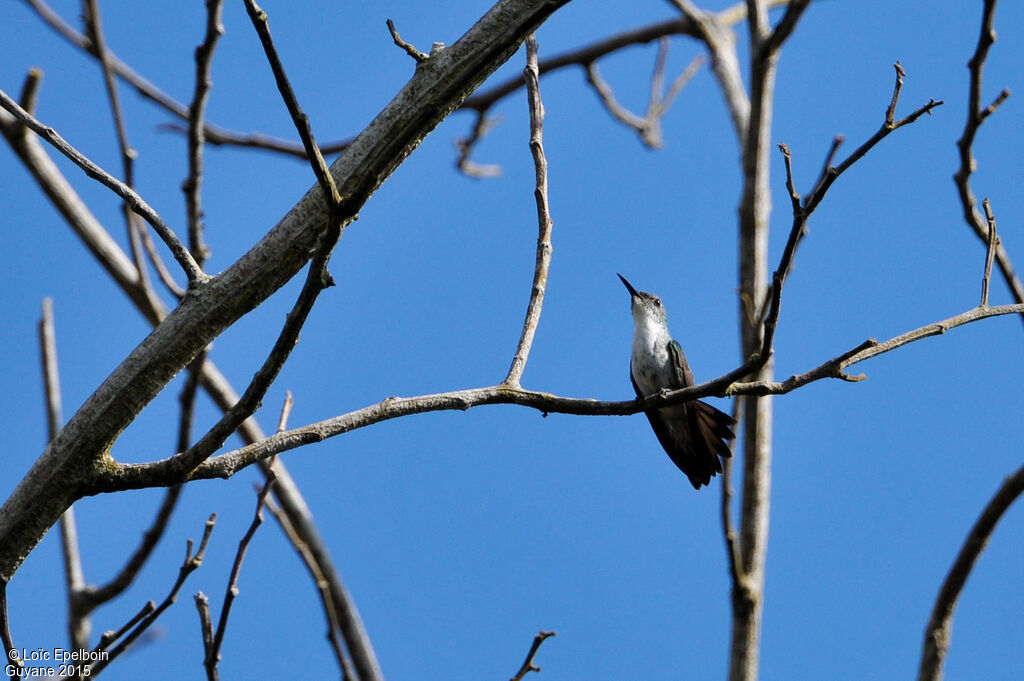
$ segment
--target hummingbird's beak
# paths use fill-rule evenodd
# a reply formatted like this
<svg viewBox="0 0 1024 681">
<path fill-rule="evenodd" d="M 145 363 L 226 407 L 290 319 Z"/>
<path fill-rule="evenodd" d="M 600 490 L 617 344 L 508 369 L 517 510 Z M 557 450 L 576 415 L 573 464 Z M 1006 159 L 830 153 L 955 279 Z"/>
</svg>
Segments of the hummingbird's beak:
<svg viewBox="0 0 1024 681">
<path fill-rule="evenodd" d="M 631 297 L 635 298 L 639 295 L 635 288 L 620 274 L 617 275 L 630 293 Z"/>
</svg>

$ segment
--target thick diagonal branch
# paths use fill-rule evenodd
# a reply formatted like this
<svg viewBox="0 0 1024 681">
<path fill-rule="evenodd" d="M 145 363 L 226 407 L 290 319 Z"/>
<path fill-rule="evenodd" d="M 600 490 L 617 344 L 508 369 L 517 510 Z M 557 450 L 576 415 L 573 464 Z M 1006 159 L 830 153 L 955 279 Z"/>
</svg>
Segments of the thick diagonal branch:
<svg viewBox="0 0 1024 681">
<path fill-rule="evenodd" d="M 105 381 L 74 416 L 29 471 L 0 510 L 0 577 L 9 579 L 46 530 L 75 499 L 87 492 L 96 476 L 116 465 L 108 452 L 118 435 L 193 357 L 224 330 L 284 285 L 307 263 L 331 214 L 318 185 L 306 194 L 281 222 L 236 263 L 186 296 L 181 303 Z M 364 202 L 439 122 L 516 50 L 523 39 L 567 0 L 501 0 L 452 46 L 437 52 L 417 70 L 412 79 L 330 168 L 345 203 L 339 213 L 342 227 L 355 218 Z"/>
</svg>

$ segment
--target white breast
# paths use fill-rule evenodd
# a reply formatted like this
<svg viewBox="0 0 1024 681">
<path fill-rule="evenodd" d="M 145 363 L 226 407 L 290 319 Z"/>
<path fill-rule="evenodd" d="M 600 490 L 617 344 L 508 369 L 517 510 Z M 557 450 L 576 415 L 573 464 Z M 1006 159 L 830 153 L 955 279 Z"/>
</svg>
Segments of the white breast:
<svg viewBox="0 0 1024 681">
<path fill-rule="evenodd" d="M 643 395 L 650 395 L 666 387 L 670 387 L 674 372 L 671 366 L 667 343 L 672 339 L 663 325 L 647 323 L 638 320 L 634 332 L 631 363 L 631 373 Z"/>
</svg>

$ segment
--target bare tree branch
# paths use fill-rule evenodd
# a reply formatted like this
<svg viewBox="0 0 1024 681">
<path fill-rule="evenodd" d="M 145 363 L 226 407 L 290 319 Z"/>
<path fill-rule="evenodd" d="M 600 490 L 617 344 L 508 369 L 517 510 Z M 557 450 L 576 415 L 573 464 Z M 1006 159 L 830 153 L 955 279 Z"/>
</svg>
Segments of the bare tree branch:
<svg viewBox="0 0 1024 681">
<path fill-rule="evenodd" d="M 550 214 L 547 189 L 547 162 L 543 145 L 544 108 L 539 89 L 539 75 L 537 67 L 537 41 L 532 33 L 526 40 L 527 63 L 524 74 L 527 84 L 530 119 L 530 135 L 529 144 L 535 167 L 535 195 L 539 227 L 535 268 L 530 297 L 519 343 L 504 383 L 518 388 L 526 364 L 539 321 L 545 293 L 552 251 L 551 235 L 553 223 Z"/>
<path fill-rule="evenodd" d="M 127 649 L 152 625 L 161 614 L 177 600 L 177 596 L 187 577 L 201 565 L 211 533 L 215 524 L 216 514 L 212 514 L 206 523 L 203 535 L 196 553 L 192 554 L 193 543 L 191 539 L 187 541 L 186 556 L 179 570 L 178 576 L 170 592 L 163 602 L 148 614 L 142 617 L 138 624 L 114 647 L 108 650 L 108 654 L 90 665 L 88 676 L 95 676 Z M 150 609 L 148 605 L 144 610 Z"/>
<path fill-rule="evenodd" d="M 60 520 L 61 543 L 68 603 L 68 626 L 69 640 L 74 650 L 87 648 L 91 625 L 87 612 L 79 607 L 81 592 L 85 589 L 85 583 L 73 505 L 65 511 Z M 52 300 L 46 297 L 43 302 L 39 331 L 48 424 L 48 439 L 53 440 L 63 421 Z"/>
<path fill-rule="evenodd" d="M 667 36 L 685 35 L 701 39 L 700 29 L 688 18 L 682 17 L 628 30 L 584 46 L 539 61 L 538 70 L 541 76 L 571 66 L 584 67 L 607 55 L 634 45 L 646 44 Z M 481 91 L 466 99 L 460 108 L 464 110 L 485 111 L 492 108 L 494 104 L 524 87 L 525 83 L 521 77 L 514 77 Z M 732 26 L 746 18 L 746 4 L 741 2 L 716 14 L 717 20 L 724 26 Z M 768 7 L 778 7 L 788 4 L 789 0 L 769 0 Z"/>
<path fill-rule="evenodd" d="M 893 120 L 905 73 L 898 62 L 894 65 L 897 75 L 891 102 L 885 113 L 885 120 L 879 129 L 837 166 L 833 167 L 831 163 L 843 139 L 840 135 L 834 138 L 821 173 L 811 192 L 801 201 L 800 195 L 796 192 L 793 178 L 791 152 L 786 144 L 780 144 L 779 149 L 783 153 L 787 175 L 786 186 L 789 192 L 793 209 L 793 220 L 790 232 L 778 266 L 773 276 L 773 286 L 778 290 L 783 286 L 792 268 L 796 252 L 802 240 L 807 235 L 807 222 L 837 178 L 865 155 L 877 144 L 895 130 L 914 122 L 944 102 L 932 100 L 898 121 Z M 765 327 L 765 333 L 774 334 L 779 312 L 777 296 L 765 301 L 769 305 Z"/>
<path fill-rule="evenodd" d="M 209 681 L 214 681 L 217 677 L 217 669 L 215 665 L 211 667 L 206 664 L 206 660 L 209 656 L 209 652 L 213 647 L 213 629 L 208 597 L 201 590 L 194 595 L 194 600 L 196 604 L 199 615 L 204 654 L 204 667 Z"/>
<path fill-rule="evenodd" d="M 810 4 L 811 0 L 791 0 L 787 5 L 785 14 L 770 34 L 761 49 L 768 53 L 777 51 L 790 36 L 795 29 L 798 22 L 804 12 Z M 767 10 L 767 4 L 764 9 Z"/>
<path fill-rule="evenodd" d="M 236 404 L 190 448 L 171 458 L 183 477 L 220 447 L 226 440 L 260 405 L 264 396 L 297 343 L 299 333 L 320 293 L 334 283 L 327 269 L 331 253 L 341 234 L 344 217 L 341 195 L 315 142 L 307 118 L 299 106 L 272 42 L 266 15 L 252 0 L 246 0 L 246 8 L 263 45 L 283 97 L 310 157 L 312 166 L 329 207 L 329 217 L 327 227 L 320 235 L 304 285 L 270 353 Z"/>
<path fill-rule="evenodd" d="M 723 45 L 734 38 L 724 29 L 743 20 L 747 12 L 746 4 L 742 2 L 713 15 L 707 15 L 697 10 L 699 14 L 661 22 L 625 31 L 582 47 L 539 61 L 538 70 L 540 75 L 572 66 L 587 68 L 602 57 L 634 45 L 649 43 L 671 35 L 687 35 L 702 39 L 710 29 L 717 27 L 714 40 L 721 39 Z M 500 174 L 500 166 L 476 164 L 470 160 L 473 146 L 487 131 L 486 114 L 496 103 L 524 86 L 524 79 L 513 77 L 466 99 L 459 109 L 475 111 L 477 115 L 473 130 L 468 138 L 458 140 L 459 158 L 457 167 L 471 177 L 489 177 Z M 740 72 L 734 51 L 722 49 L 712 51 L 712 66 L 723 85 L 737 131 L 745 128 L 748 108 Z M 768 0 L 767 7 L 785 6 L 790 0 Z"/>
<path fill-rule="evenodd" d="M 90 612 L 101 604 L 111 601 L 122 593 L 132 584 L 151 555 L 166 529 L 181 492 L 181 485 L 174 485 L 168 489 L 151 525 L 144 533 L 140 543 L 117 575 L 104 585 L 84 587 L 78 599 L 78 607 L 86 612 Z"/>
<path fill-rule="evenodd" d="M 419 64 L 429 60 L 429 55 L 416 49 L 413 45 L 402 39 L 398 33 L 392 20 L 387 18 L 386 24 L 396 46 L 402 49 Z"/>
<path fill-rule="evenodd" d="M 749 10 L 731 22 L 721 14 L 717 16 L 700 10 L 689 0 L 669 0 L 685 17 L 693 27 L 694 35 L 705 43 L 711 56 L 711 68 L 716 77 L 732 119 L 737 138 L 741 140 L 746 137 L 750 113 L 750 101 L 743 84 L 736 49 L 736 36 L 729 27 L 749 14 Z"/>
<path fill-rule="evenodd" d="M 562 397 L 548 393 L 516 388 L 505 384 L 404 398 L 390 397 L 376 404 L 305 426 L 278 433 L 254 444 L 216 456 L 204 462 L 189 475 L 188 479 L 226 478 L 262 459 L 380 422 L 413 414 L 451 410 L 465 410 L 482 405 L 511 404 L 532 408 L 545 414 L 558 413 L 588 416 L 623 416 L 682 403 L 708 396 L 760 396 L 784 394 L 825 378 L 856 382 L 864 379 L 865 375 L 851 376 L 845 372 L 848 367 L 928 337 L 944 334 L 951 329 L 985 319 L 1024 312 L 1024 303 L 1000 306 L 976 307 L 949 318 L 911 330 L 882 342 L 869 339 L 801 374 L 795 374 L 782 381 L 766 379 L 737 382 L 740 377 L 755 373 L 765 360 L 747 363 L 721 377 L 683 389 L 667 391 L 640 399 L 617 401 Z M 178 470 L 166 460 L 139 464 L 117 464 L 97 475 L 90 489 L 92 493 L 103 493 L 171 484 L 178 481 Z"/>
<path fill-rule="evenodd" d="M 0 576 L 9 578 L 46 531 L 82 490 L 80 484 L 67 484 L 74 471 L 92 471 L 97 460 L 110 461 L 110 445 L 136 416 L 197 353 L 224 330 L 290 280 L 309 260 L 332 214 L 317 185 L 264 238 L 237 261 L 190 294 L 112 373 L 67 423 L 56 440 L 39 457 L 0 510 Z M 463 98 L 516 50 L 523 38 L 568 0 L 500 0 L 454 44 L 436 52 L 330 168 L 343 198 L 342 226 L 355 219 L 367 199 L 423 139 Z"/>
<path fill-rule="evenodd" d="M 137 151 L 130 145 L 114 74 L 104 36 L 98 0 L 83 0 L 83 16 L 87 33 L 101 67 L 106 92 L 109 101 L 122 162 L 124 183 L 134 191 L 134 162 L 137 157 Z M 142 242 L 139 232 L 143 229 L 126 201 L 122 206 L 122 213 L 124 217 L 134 262 L 140 278 L 148 285 L 148 275 L 146 268 Z"/>
<path fill-rule="evenodd" d="M 270 475 L 257 496 L 257 502 L 254 517 L 248 529 L 240 541 L 230 574 L 218 623 L 211 644 L 206 650 L 204 665 L 207 672 L 207 676 L 210 681 L 216 681 L 219 677 L 217 666 L 221 658 L 220 651 L 223 641 L 232 605 L 239 592 L 238 579 L 243 561 L 249 544 L 263 521 L 262 511 L 268 493 L 275 480 Z"/>
<path fill-rule="evenodd" d="M 305 152 L 301 144 L 259 133 L 245 133 L 229 130 L 205 120 L 203 127 L 205 142 L 217 146 L 225 145 L 260 149 L 305 158 Z M 176 100 L 146 79 L 108 50 L 112 69 L 141 95 L 186 123 L 190 118 L 188 106 Z M 89 38 L 67 23 L 42 0 L 23 0 L 39 15 L 42 20 L 59 34 L 74 45 L 93 56 L 97 56 L 96 50 Z M 321 146 L 323 153 L 333 154 L 344 150 L 352 140 L 341 140 Z M 160 127 L 188 135 L 188 127 L 171 123 Z"/>
<path fill-rule="evenodd" d="M 162 303 L 151 290 L 140 285 L 136 271 L 131 262 L 89 211 L 45 151 L 36 136 L 25 134 L 25 128 L 4 112 L 0 110 L 0 131 L 35 178 L 44 192 L 94 256 L 147 319 L 154 325 L 167 316 Z M 327 583 L 330 598 L 346 642 L 354 656 L 361 656 L 366 668 L 376 667 L 375 657 L 356 605 L 336 570 L 328 549 L 299 490 L 282 462 L 274 461 L 273 466 L 277 479 L 273 492 L 295 535 L 300 537 L 309 555 L 318 567 L 313 577 L 319 583 L 321 579 Z M 220 409 L 227 410 L 238 402 L 239 397 L 212 363 L 206 360 L 202 368 L 200 383 Z M 243 441 L 250 444 L 263 440 L 264 434 L 252 418 L 243 422 L 240 432 Z M 265 459 L 259 463 L 265 474 L 271 472 L 271 464 Z M 28 85 L 37 81 L 31 77 L 26 82 L 26 90 L 35 90 Z"/>
<path fill-rule="evenodd" d="M 940 681 L 942 677 L 942 665 L 950 643 L 953 612 L 963 588 L 976 562 L 985 548 L 997 524 L 1007 510 L 1024 492 L 1024 466 L 1005 479 L 998 490 L 988 503 L 969 532 L 941 587 L 925 631 L 923 648 L 917 681 Z"/>
<path fill-rule="evenodd" d="M 1009 90 L 1004 89 L 990 105 L 983 109 L 981 104 L 983 71 L 988 52 L 995 41 L 994 17 L 997 0 L 985 0 L 979 37 L 975 52 L 969 61 L 970 79 L 967 116 L 963 132 L 957 144 L 961 164 L 953 177 L 962 207 L 964 220 L 983 243 L 988 244 L 989 238 L 987 221 L 978 211 L 976 198 L 971 187 L 971 175 L 977 166 L 977 161 L 973 156 L 973 143 L 981 125 L 1009 95 Z M 1024 302 L 1024 286 L 1016 275 L 1008 254 L 1001 244 L 996 245 L 995 260 L 1015 302 Z"/>
<path fill-rule="evenodd" d="M 281 432 L 286 430 L 288 421 L 294 402 L 291 390 L 286 391 L 286 397 L 283 403 L 278 423 L 277 432 Z"/>
<path fill-rule="evenodd" d="M 535 657 L 544 641 L 551 637 L 556 636 L 557 632 L 550 632 L 542 630 L 534 637 L 532 645 L 523 663 L 518 671 L 509 681 L 520 681 L 531 671 L 540 673 L 541 669 L 534 662 Z"/>
<path fill-rule="evenodd" d="M 117 630 L 108 630 L 101 635 L 99 643 L 93 650 L 93 652 L 105 651 L 110 648 L 112 644 L 119 640 L 145 618 L 153 613 L 156 609 L 157 605 L 154 601 L 150 600 L 131 618 Z"/>
<path fill-rule="evenodd" d="M 487 133 L 494 126 L 500 121 L 500 117 L 488 118 L 485 111 L 477 111 L 475 122 L 468 136 L 457 138 L 455 144 L 457 152 L 456 167 L 468 177 L 479 178 L 498 177 L 501 173 L 501 166 L 497 164 L 478 164 L 470 159 L 473 148 Z"/>
<path fill-rule="evenodd" d="M 660 148 L 663 142 L 660 121 L 668 110 L 672 102 L 685 85 L 692 79 L 705 59 L 701 56 L 695 57 L 686 68 L 673 82 L 667 94 L 663 90 L 664 74 L 668 50 L 668 38 L 661 38 L 659 42 L 659 47 L 652 78 L 647 111 L 642 117 L 633 113 L 618 103 L 611 88 L 602 78 L 595 62 L 586 66 L 587 82 L 593 87 L 606 109 L 612 117 L 637 132 L 645 146 L 652 149 Z"/>
<path fill-rule="evenodd" d="M 992 211 L 989 200 L 987 198 L 983 200 L 983 207 L 985 211 L 988 227 L 988 234 L 985 265 L 983 277 L 981 299 L 980 306 L 984 307 L 988 305 L 989 293 L 989 287 L 993 263 L 996 249 L 1000 243 L 996 228 L 996 221 Z"/>
<path fill-rule="evenodd" d="M 0 89 L 0 105 L 20 122 L 43 138 L 78 166 L 90 177 L 111 189 L 129 205 L 131 209 L 143 217 L 152 225 L 180 265 L 191 283 L 202 284 L 207 277 L 171 229 L 155 211 L 132 189 L 112 176 L 93 162 L 72 146 L 52 128 L 44 125 L 23 109 L 5 92 Z"/>
<path fill-rule="evenodd" d="M 731 579 L 733 584 L 739 584 L 743 578 L 738 542 L 738 534 L 732 519 L 732 501 L 734 493 L 731 479 L 733 460 L 732 456 L 722 460 L 723 467 L 721 487 L 720 518 L 726 549 L 726 556 Z M 734 400 L 731 415 L 735 423 L 741 423 L 743 416 L 742 412 L 743 400 Z M 735 447 L 736 437 L 734 433 L 728 444 L 731 452 Z"/>
<path fill-rule="evenodd" d="M 195 53 L 196 71 L 194 90 L 188 118 L 188 151 L 189 173 L 182 187 L 185 194 L 190 250 L 201 267 L 209 255 L 209 250 L 204 242 L 201 201 L 201 188 L 203 172 L 203 151 L 205 140 L 203 123 L 210 90 L 212 86 L 211 71 L 213 54 L 217 43 L 224 31 L 221 21 L 223 0 L 206 0 L 207 18 L 205 37 Z"/>
<path fill-rule="evenodd" d="M 10 631 L 7 598 L 7 590 L 8 580 L 0 578 L 0 643 L 4 648 L 6 657 L 7 665 L 12 666 L 17 670 L 24 669 L 24 663 L 15 645 Z"/>
<path fill-rule="evenodd" d="M 324 574 L 322 567 L 308 544 L 299 534 L 287 514 L 270 499 L 266 499 L 266 507 L 276 518 L 303 562 L 312 576 L 322 605 L 327 623 L 327 637 L 345 679 L 358 679 L 351 662 L 346 655 L 342 643 L 336 633 L 346 631 L 340 617 L 339 617 L 328 576 Z M 346 638 L 346 643 L 351 650 L 355 645 Z M 283 432 L 283 428 L 277 432 Z"/>
</svg>

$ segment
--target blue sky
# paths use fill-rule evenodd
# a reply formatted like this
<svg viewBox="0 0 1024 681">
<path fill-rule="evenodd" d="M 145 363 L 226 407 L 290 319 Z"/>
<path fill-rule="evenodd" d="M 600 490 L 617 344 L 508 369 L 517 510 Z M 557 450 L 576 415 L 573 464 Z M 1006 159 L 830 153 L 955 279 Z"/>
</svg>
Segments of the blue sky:
<svg viewBox="0 0 1024 681">
<path fill-rule="evenodd" d="M 644 418 L 548 416 L 510 405 L 411 417 L 373 426 L 285 455 L 360 609 L 387 678 L 509 678 L 539 629 L 557 630 L 538 656 L 543 678 L 722 679 L 729 641 L 729 584 L 718 517 L 719 482 L 697 494 L 664 455 Z M 864 383 L 821 382 L 776 399 L 772 504 L 761 678 L 857 680 L 916 675 L 924 626 L 939 586 L 974 519 L 1003 479 L 1021 465 L 1021 320 L 1000 317 L 917 343 L 859 366 Z M 870 337 L 885 338 L 968 309 L 978 301 L 985 249 L 963 223 L 952 181 L 982 3 L 870 3 L 815 2 L 781 55 L 772 139 L 790 145 L 799 192 L 808 192 L 834 134 L 847 136 L 840 157 L 876 131 L 892 93 L 894 60 L 907 70 L 900 115 L 934 98 L 946 104 L 887 139 L 838 181 L 813 217 L 784 296 L 776 347 L 777 376 L 802 372 Z M 524 93 L 499 104 L 502 121 L 476 150 L 475 160 L 503 166 L 498 179 L 472 180 L 455 172 L 452 140 L 469 132 L 470 114 L 453 113 L 388 180 L 345 233 L 330 268 L 339 286 L 325 292 L 258 418 L 270 431 L 286 389 L 295 394 L 294 427 L 384 399 L 495 383 L 503 379 L 516 344 L 532 276 L 536 230 Z M 737 149 L 719 93 L 707 69 L 700 72 L 664 119 L 665 147 L 653 153 L 604 112 L 577 68 L 542 79 L 555 249 L 544 310 L 523 384 L 567 396 L 629 399 L 630 301 L 614 273 L 662 296 L 698 381 L 725 373 L 739 363 L 736 288 Z M 53 296 L 66 418 L 148 332 L 146 324 L 72 235 L 7 148 L 2 147 L 0 208 L 6 293 L 0 302 L 5 460 L 0 492 L 5 498 L 42 450 L 46 435 L 36 333 L 41 299 Z M 385 18 L 420 49 L 457 39 L 490 4 L 488 2 L 264 3 L 286 67 L 320 142 L 360 131 L 411 76 L 414 63 L 390 42 Z M 125 596 L 95 613 L 94 632 L 116 628 L 149 599 L 161 600 L 176 576 L 187 538 L 199 538 L 207 515 L 219 514 L 207 559 L 159 623 L 160 634 L 107 669 L 108 678 L 203 678 L 198 620 L 190 595 L 201 588 L 218 612 L 236 545 L 252 517 L 254 471 L 189 486 L 153 561 Z M 311 580 L 276 526 L 268 521 L 251 545 L 222 653 L 225 679 L 286 673 L 324 679 L 336 674 Z M 15 95 L 29 66 L 44 69 L 38 116 L 101 165 L 116 173 L 120 162 L 98 67 L 46 28 L 21 2 L 0 6 L 0 87 Z M 963 593 L 946 667 L 949 679 L 1017 679 L 1024 665 L 1023 512 L 1018 504 L 1002 520 Z M 211 273 L 224 269 L 276 223 L 314 181 L 306 164 L 262 152 L 217 148 L 207 150 L 204 198 Z M 120 57 L 181 101 L 191 97 L 192 53 L 203 31 L 203 3 L 102 3 L 107 41 Z M 214 68 L 210 119 L 229 128 L 294 136 L 242 4 L 229 2 Z M 975 192 L 992 200 L 1003 242 L 1022 267 L 1022 111 L 1015 94 L 983 127 L 976 144 Z M 169 116 L 122 87 L 140 192 L 174 227 L 183 226 L 184 139 L 157 129 Z M 84 499 L 76 504 L 87 580 L 109 580 L 150 520 L 163 491 L 152 490 Z M 51 531 L 8 588 L 15 641 L 25 648 L 66 646 L 59 542 Z M 542 57 L 673 15 L 668 3 L 571 2 L 537 33 Z M 260 365 L 298 291 L 295 281 L 216 340 L 211 357 L 239 390 Z M 167 457 L 175 442 L 178 380 L 124 433 L 113 453 L 121 461 Z M 985 81 L 985 103 L 1005 87 L 1022 93 L 1020 6 L 1002 3 Z M 621 102 L 642 110 L 656 49 L 641 45 L 599 62 Z M 124 245 L 119 203 L 111 193 L 58 159 L 89 207 Z M 790 222 L 781 156 L 773 157 L 772 262 L 780 256 Z M 701 49 L 690 39 L 674 39 L 669 70 L 680 71 Z M 78 2 L 53 4 L 68 21 L 78 22 Z M 204 397 L 198 422 L 211 424 L 217 413 Z M 495 78 L 521 71 L 521 50 Z M 1005 286 L 996 281 L 991 302 L 1010 302 Z"/>
</svg>

